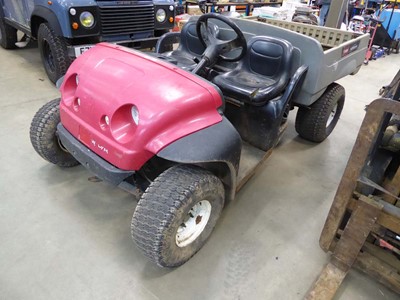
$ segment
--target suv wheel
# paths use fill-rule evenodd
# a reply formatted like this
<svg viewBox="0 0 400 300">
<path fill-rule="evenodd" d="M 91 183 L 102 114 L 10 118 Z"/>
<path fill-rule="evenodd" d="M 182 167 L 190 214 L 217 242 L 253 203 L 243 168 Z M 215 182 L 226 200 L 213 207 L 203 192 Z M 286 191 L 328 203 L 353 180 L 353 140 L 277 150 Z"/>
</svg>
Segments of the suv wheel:
<svg viewBox="0 0 400 300">
<path fill-rule="evenodd" d="M 7 49 L 15 49 L 16 47 L 15 43 L 17 42 L 17 30 L 9 25 L 5 23 L 4 18 L 0 17 L 0 44 L 2 48 Z"/>
<path fill-rule="evenodd" d="M 71 59 L 68 55 L 67 46 L 67 42 L 63 37 L 57 36 L 47 23 L 43 23 L 39 26 L 38 33 L 38 43 L 39 49 L 44 67 L 49 79 L 54 83 L 61 77 L 65 74 L 68 68 L 71 63 Z"/>
</svg>

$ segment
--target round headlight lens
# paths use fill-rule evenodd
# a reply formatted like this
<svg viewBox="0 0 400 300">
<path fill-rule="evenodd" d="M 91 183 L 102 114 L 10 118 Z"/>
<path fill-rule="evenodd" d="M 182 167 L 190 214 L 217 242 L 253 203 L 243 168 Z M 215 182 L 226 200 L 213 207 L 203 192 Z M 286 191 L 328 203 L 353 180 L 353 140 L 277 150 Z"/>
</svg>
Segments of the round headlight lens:
<svg viewBox="0 0 400 300">
<path fill-rule="evenodd" d="M 156 13 L 156 20 L 160 23 L 164 22 L 166 18 L 166 13 L 164 9 L 158 9 Z"/>
<path fill-rule="evenodd" d="M 92 13 L 85 11 L 80 14 L 80 21 L 83 26 L 87 28 L 89 28 L 93 26 L 94 24 L 94 17 Z"/>
</svg>

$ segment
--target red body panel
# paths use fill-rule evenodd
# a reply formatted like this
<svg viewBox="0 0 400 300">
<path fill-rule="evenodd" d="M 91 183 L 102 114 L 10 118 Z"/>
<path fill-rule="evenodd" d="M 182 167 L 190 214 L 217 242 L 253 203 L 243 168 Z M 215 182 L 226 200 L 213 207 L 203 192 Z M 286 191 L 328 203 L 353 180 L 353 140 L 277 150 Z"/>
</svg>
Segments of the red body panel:
<svg viewBox="0 0 400 300">
<path fill-rule="evenodd" d="M 69 69 L 61 86 L 62 100 L 60 106 L 61 122 L 68 131 L 94 152 L 110 163 L 123 170 L 138 170 L 149 159 L 169 144 L 184 136 L 220 122 L 222 118 L 216 109 L 222 105 L 221 96 L 215 88 L 206 81 L 175 66 L 130 49 L 108 44 L 99 44 L 76 59 Z M 140 113 L 138 125 L 133 121 L 131 109 L 134 104 Z M 79 79 L 77 84 L 76 73 Z"/>
</svg>

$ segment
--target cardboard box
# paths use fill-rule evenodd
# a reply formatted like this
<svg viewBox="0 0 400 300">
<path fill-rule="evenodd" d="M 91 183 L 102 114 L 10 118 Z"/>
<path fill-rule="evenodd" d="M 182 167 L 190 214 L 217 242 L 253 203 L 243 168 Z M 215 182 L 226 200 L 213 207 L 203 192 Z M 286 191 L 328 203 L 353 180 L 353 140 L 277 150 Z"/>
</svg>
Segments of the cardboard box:
<svg viewBox="0 0 400 300">
<path fill-rule="evenodd" d="M 188 5 L 187 9 L 187 13 L 190 15 L 201 15 L 203 14 L 200 9 L 199 6 L 195 5 Z"/>
</svg>

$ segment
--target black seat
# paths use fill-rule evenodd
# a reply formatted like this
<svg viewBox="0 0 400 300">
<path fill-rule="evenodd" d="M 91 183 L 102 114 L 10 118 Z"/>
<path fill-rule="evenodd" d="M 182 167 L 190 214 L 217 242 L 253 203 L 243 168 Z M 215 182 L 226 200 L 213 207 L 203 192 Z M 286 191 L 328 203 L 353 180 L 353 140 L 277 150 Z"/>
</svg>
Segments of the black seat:
<svg viewBox="0 0 400 300">
<path fill-rule="evenodd" d="M 288 41 L 271 37 L 255 36 L 250 39 L 248 43 L 246 55 L 233 70 L 218 76 L 214 77 L 212 81 L 220 88 L 225 96 L 254 105 L 262 105 L 281 94 L 285 89 L 292 75 L 293 47 Z"/>
<path fill-rule="evenodd" d="M 178 37 L 180 39 L 178 48 L 176 50 L 162 53 L 163 55 L 171 58 L 176 60 L 178 66 L 188 71 L 193 70 L 196 66 L 202 55 L 205 49 L 198 37 L 196 30 L 196 21 L 190 21 L 185 24 L 180 33 L 168 33 L 162 36 L 157 43 L 156 48 L 156 53 L 161 53 L 163 48 L 165 48 L 164 44 L 168 43 L 168 40 L 173 37 L 175 38 Z M 209 29 L 216 37 L 218 33 L 218 27 L 209 23 Z"/>
</svg>

